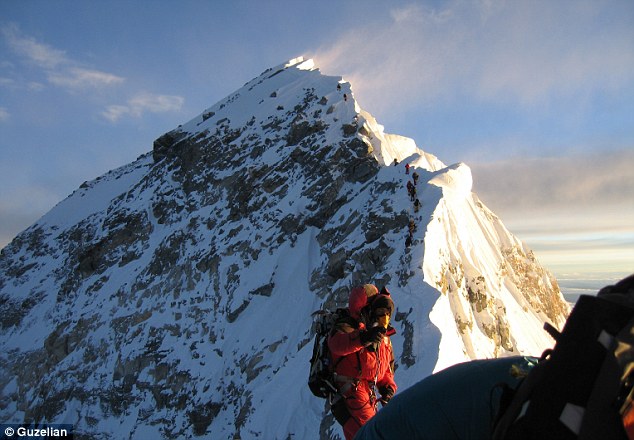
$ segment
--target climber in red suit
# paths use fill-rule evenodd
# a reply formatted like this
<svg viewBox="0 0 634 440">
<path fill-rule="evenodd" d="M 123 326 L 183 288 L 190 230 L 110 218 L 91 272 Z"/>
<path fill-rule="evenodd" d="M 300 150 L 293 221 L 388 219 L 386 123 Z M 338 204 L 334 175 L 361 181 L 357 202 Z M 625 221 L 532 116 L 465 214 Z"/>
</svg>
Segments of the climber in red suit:
<svg viewBox="0 0 634 440">
<path fill-rule="evenodd" d="M 377 413 L 376 405 L 380 401 L 384 406 L 391 399 L 397 388 L 394 379 L 394 357 L 390 337 L 396 331 L 389 325 L 394 305 L 389 293 L 385 287 L 380 294 L 375 285 L 367 284 L 352 289 L 349 300 L 349 316 L 337 322 L 328 342 L 335 371 L 335 379 L 339 393 L 332 404 L 332 412 L 336 419 L 342 426 L 346 440 L 351 440 L 362 425 Z M 379 392 L 379 398 L 375 393 L 376 388 Z"/>
</svg>

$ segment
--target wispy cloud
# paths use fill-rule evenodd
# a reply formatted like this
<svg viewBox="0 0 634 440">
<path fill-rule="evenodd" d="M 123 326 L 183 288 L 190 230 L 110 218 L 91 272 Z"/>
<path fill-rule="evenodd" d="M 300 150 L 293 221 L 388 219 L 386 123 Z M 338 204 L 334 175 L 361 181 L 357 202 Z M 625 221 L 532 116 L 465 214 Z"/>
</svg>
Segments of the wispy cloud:
<svg viewBox="0 0 634 440">
<path fill-rule="evenodd" d="M 0 77 L 0 86 L 8 88 L 13 88 L 15 85 L 15 80 L 11 78 L 4 77 Z"/>
<path fill-rule="evenodd" d="M 2 33 L 11 49 L 15 52 L 25 57 L 38 66 L 47 69 L 54 69 L 61 65 L 72 62 L 67 57 L 65 52 L 54 48 L 48 45 L 41 43 L 30 37 L 23 35 L 16 24 L 10 24 L 2 27 Z"/>
<path fill-rule="evenodd" d="M 9 88 L 20 88 L 31 91 L 40 91 L 47 85 L 59 87 L 71 92 L 83 92 L 89 90 L 100 90 L 104 88 L 120 85 L 125 82 L 125 78 L 113 73 L 87 67 L 83 63 L 72 58 L 65 51 L 50 46 L 22 33 L 17 25 L 11 24 L 0 28 L 0 33 L 4 38 L 9 48 L 26 62 L 40 69 L 46 82 L 34 81 L 27 81 L 22 78 L 0 77 L 0 85 Z M 179 96 L 141 92 L 134 94 L 125 104 L 109 105 L 101 115 L 110 121 L 115 122 L 126 116 L 138 118 L 147 113 L 160 113 L 180 110 L 185 100 Z M 0 121 L 7 118 L 9 114 L 7 109 L 3 109 L 4 113 L 0 111 Z M 7 70 L 15 70 L 15 65 L 7 66 Z"/>
<path fill-rule="evenodd" d="M 184 102 L 184 98 L 179 96 L 169 95 L 161 95 L 144 92 L 136 95 L 127 101 L 126 105 L 110 105 L 102 114 L 104 117 L 112 122 L 116 122 L 121 118 L 125 116 L 140 117 L 146 112 L 153 113 L 161 113 L 180 110 Z"/>
<path fill-rule="evenodd" d="M 105 86 L 118 84 L 124 82 L 123 78 L 116 75 L 104 72 L 76 67 L 72 67 L 63 72 L 51 72 L 48 77 L 49 82 L 53 84 L 71 89 L 76 89 L 80 88 Z"/>
<path fill-rule="evenodd" d="M 565 2 L 515 2 L 493 1 L 472 2 L 448 1 L 443 8 L 433 9 L 416 3 L 394 10 L 380 23 L 360 24 L 313 53 L 318 65 L 325 71 L 345 74 L 363 98 L 372 102 L 372 108 L 391 109 L 425 101 L 431 105 L 440 98 L 451 99 L 466 95 L 482 101 L 504 101 L 525 106 L 542 105 L 560 97 L 597 90 L 613 90 L 634 80 L 634 28 L 630 25 L 634 12 L 631 2 L 619 1 L 607 5 L 585 0 L 572 4 Z"/>
<path fill-rule="evenodd" d="M 557 210 L 533 212 L 527 211 L 512 213 L 502 218 L 509 230 L 529 245 L 536 253 L 541 262 L 558 274 L 583 270 L 584 274 L 616 272 L 623 274 L 632 273 L 634 266 L 634 208 L 623 206 L 606 210 L 602 205 L 591 208 L 586 206 L 578 207 L 573 206 Z"/>
<path fill-rule="evenodd" d="M 10 114 L 7 108 L 3 107 L 0 107 L 0 122 L 3 122 L 9 119 L 10 115 Z"/>
<path fill-rule="evenodd" d="M 604 154 L 592 154 L 562 158 L 516 158 L 483 164 L 470 163 L 474 177 L 474 190 L 483 202 L 501 218 L 509 229 L 536 251 L 540 261 L 556 272 L 562 273 L 581 268 L 588 272 L 614 272 L 627 273 L 634 269 L 634 176 L 631 171 L 634 167 L 634 149 Z"/>
<path fill-rule="evenodd" d="M 15 23 L 1 27 L 1 33 L 10 49 L 29 63 L 43 70 L 49 84 L 67 89 L 72 91 L 90 88 L 100 88 L 118 84 L 124 82 L 124 78 L 117 75 L 86 67 L 80 62 L 71 58 L 64 51 L 38 41 L 32 37 L 24 35 Z M 25 87 L 30 88 L 30 84 L 42 84 L 38 82 L 31 82 Z"/>
<path fill-rule="evenodd" d="M 511 210 L 529 210 L 573 206 L 634 206 L 634 149 L 607 153 L 545 158 L 527 158 L 517 157 L 496 162 L 470 163 L 474 176 L 475 190 L 485 202 Z"/>
</svg>

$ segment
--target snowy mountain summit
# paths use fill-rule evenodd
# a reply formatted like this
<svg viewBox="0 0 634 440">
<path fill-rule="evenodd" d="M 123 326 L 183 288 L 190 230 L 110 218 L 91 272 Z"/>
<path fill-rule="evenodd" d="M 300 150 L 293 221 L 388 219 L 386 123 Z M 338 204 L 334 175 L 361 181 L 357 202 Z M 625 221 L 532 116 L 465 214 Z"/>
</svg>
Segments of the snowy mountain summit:
<svg viewBox="0 0 634 440">
<path fill-rule="evenodd" d="M 306 383 L 312 347 L 311 313 L 323 307 L 345 306 L 351 285 L 371 282 L 389 288 L 396 304 L 394 348 L 398 366 L 395 376 L 401 390 L 437 370 L 464 360 L 522 354 L 538 355 L 554 343 L 541 328 L 546 321 L 560 327 L 569 311 L 555 281 L 532 254 L 473 193 L 471 171 L 465 163 L 447 166 L 432 155 L 419 150 L 412 139 L 386 133 L 373 117 L 359 107 L 349 83 L 338 77 L 322 75 L 311 60 L 298 59 L 268 70 L 192 120 L 156 139 L 152 151 L 131 163 L 84 184 L 3 249 L 0 260 L 0 423 L 72 423 L 83 438 L 337 438 L 342 431 L 324 411 L 324 402 L 311 395 Z M 416 211 L 405 185 L 417 173 L 416 197 L 423 205 Z"/>
</svg>

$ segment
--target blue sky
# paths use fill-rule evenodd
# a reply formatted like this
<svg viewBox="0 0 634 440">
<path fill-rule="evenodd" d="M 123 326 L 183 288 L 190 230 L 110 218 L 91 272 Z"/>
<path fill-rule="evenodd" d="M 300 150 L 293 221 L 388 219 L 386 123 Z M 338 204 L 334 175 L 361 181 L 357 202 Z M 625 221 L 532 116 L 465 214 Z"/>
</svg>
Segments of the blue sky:
<svg viewBox="0 0 634 440">
<path fill-rule="evenodd" d="M 304 2 L 298 1 L 85 1 L 7 0 L 0 2 L 0 236 L 1 247 L 82 184 L 151 150 L 155 138 L 192 118 L 268 68 L 300 55 L 313 58 L 324 74 L 341 75 L 351 82 L 357 101 L 391 132 L 407 136 L 448 164 L 461 161 L 473 168 L 475 192 L 516 234 L 533 248 L 542 262 L 560 277 L 634 272 L 634 1 L 617 1 L 391 1 L 377 0 Z"/>
</svg>

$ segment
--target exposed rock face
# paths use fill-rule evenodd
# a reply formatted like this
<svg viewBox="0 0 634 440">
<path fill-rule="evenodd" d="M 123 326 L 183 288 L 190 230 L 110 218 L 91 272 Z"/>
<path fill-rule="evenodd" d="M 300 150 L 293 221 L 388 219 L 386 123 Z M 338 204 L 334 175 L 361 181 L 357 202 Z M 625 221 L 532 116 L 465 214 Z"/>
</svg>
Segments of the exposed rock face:
<svg viewBox="0 0 634 440">
<path fill-rule="evenodd" d="M 533 354 L 540 344 L 522 339 L 525 328 L 539 329 L 544 319 L 560 325 L 567 310 L 554 280 L 535 259 L 470 192 L 470 172 L 462 166 L 445 168 L 436 158 L 417 149 L 411 140 L 385 134 L 369 114 L 359 109 L 348 84 L 322 74 L 301 61 L 267 71 L 186 124 L 156 139 L 152 152 L 81 187 L 1 251 L 0 262 L 0 422 L 73 423 L 82 437 L 179 438 L 337 438 L 339 432 L 318 401 L 307 394 L 305 383 L 311 348 L 311 312 L 321 307 L 345 306 L 351 285 L 369 282 L 390 287 L 398 308 L 394 318 L 399 334 L 393 340 L 399 365 L 397 379 L 403 388 L 453 360 L 522 352 Z M 404 187 L 403 169 L 385 166 L 407 158 L 422 177 L 418 185 L 423 208 L 415 214 Z M 480 223 L 481 238 L 463 236 L 465 222 Z M 411 218 L 418 224 L 411 248 L 403 245 Z M 459 340 L 453 340 L 442 321 L 451 323 Z M 267 409 L 274 407 L 275 421 Z"/>
</svg>

